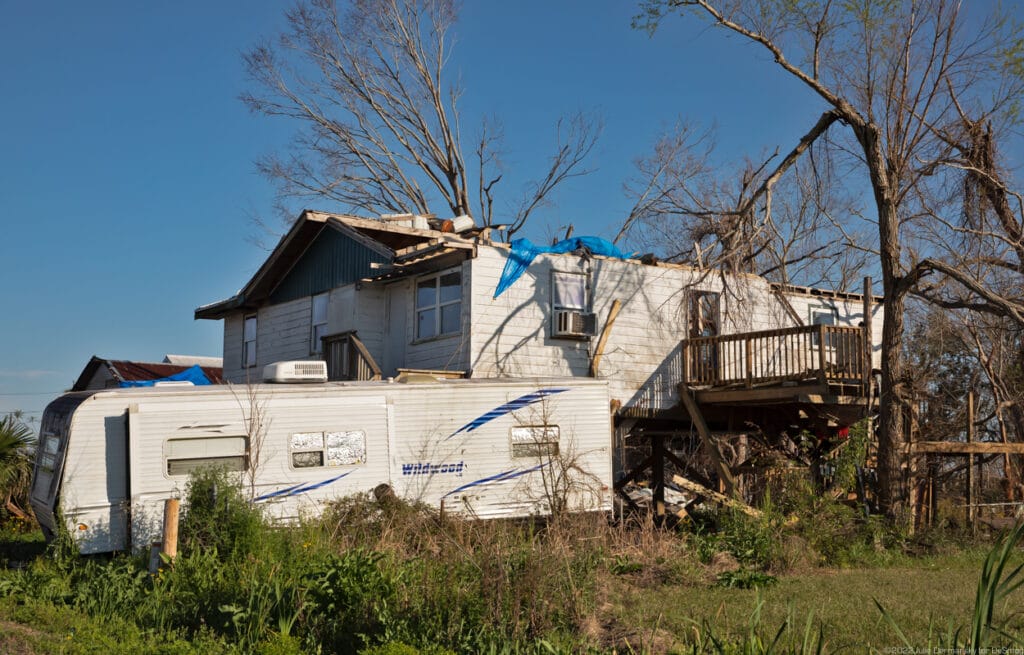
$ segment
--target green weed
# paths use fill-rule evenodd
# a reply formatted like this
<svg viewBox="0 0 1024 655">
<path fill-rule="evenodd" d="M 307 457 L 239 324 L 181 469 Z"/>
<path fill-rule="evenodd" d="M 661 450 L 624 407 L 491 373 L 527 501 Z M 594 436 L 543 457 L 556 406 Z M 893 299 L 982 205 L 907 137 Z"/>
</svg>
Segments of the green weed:
<svg viewBox="0 0 1024 655">
<path fill-rule="evenodd" d="M 1024 522 L 1020 522 L 1012 529 L 1002 535 L 985 559 L 976 591 L 974 606 L 969 625 L 954 628 L 951 624 L 944 633 L 933 633 L 930 629 L 928 649 L 939 649 L 943 651 L 975 653 L 986 652 L 1001 652 L 1011 646 L 1024 646 L 1024 639 L 1007 631 L 1005 625 L 1009 617 L 996 622 L 996 612 L 1014 592 L 1024 586 L 1024 561 L 1014 565 L 1018 547 L 1024 543 Z M 905 646 L 912 647 L 911 642 L 897 622 L 876 598 L 875 604 L 890 627 Z"/>
</svg>

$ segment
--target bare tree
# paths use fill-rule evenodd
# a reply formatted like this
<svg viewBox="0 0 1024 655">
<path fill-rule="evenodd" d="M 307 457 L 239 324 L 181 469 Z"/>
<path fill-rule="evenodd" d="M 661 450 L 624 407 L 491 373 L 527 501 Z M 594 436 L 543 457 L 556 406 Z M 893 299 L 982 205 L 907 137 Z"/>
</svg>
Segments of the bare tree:
<svg viewBox="0 0 1024 655">
<path fill-rule="evenodd" d="M 264 450 L 265 443 L 271 420 L 268 414 L 267 404 L 269 400 L 269 394 L 260 392 L 259 384 L 247 382 L 242 393 L 238 393 L 236 385 L 228 386 L 239 407 L 246 432 L 246 461 L 241 480 L 248 488 L 250 502 L 255 500 L 258 475 L 262 465 L 268 454 Z"/>
<path fill-rule="evenodd" d="M 500 152 L 502 130 L 493 120 L 483 125 L 467 163 L 457 105 L 464 89 L 450 79 L 448 67 L 453 47 L 452 31 L 458 15 L 454 0 L 355 0 L 342 9 L 335 0 L 311 0 L 287 12 L 288 29 L 273 42 L 262 43 L 244 56 L 246 69 L 256 88 L 241 97 L 254 112 L 290 118 L 300 126 L 290 153 L 261 160 L 259 170 L 278 183 L 283 196 L 326 198 L 353 210 L 374 214 L 397 212 L 429 215 L 436 205 L 455 215 L 473 215 L 484 225 L 494 224 L 494 192 L 502 178 Z M 550 200 L 556 187 L 569 178 L 586 173 L 583 162 L 592 149 L 601 130 L 598 123 L 581 114 L 559 122 L 556 147 L 543 176 L 527 187 L 524 198 L 508 216 L 496 217 L 511 225 L 509 234 L 520 228 L 537 209 Z"/>
<path fill-rule="evenodd" d="M 783 170 L 789 159 L 803 155 L 800 149 L 828 135 L 830 155 L 851 161 L 866 173 L 872 192 L 877 235 L 877 257 L 882 276 L 885 317 L 882 335 L 882 395 L 879 430 L 879 474 L 881 506 L 892 516 L 905 515 L 907 497 L 904 414 L 909 396 L 901 358 L 906 298 L 924 277 L 933 274 L 956 278 L 974 294 L 1010 310 L 1013 304 L 987 295 L 984 285 L 917 247 L 915 239 L 919 225 L 935 217 L 933 200 L 950 170 L 941 166 L 956 150 L 942 130 L 959 121 L 958 101 L 989 117 L 1007 108 L 1022 88 L 1020 69 L 1006 67 L 1007 44 L 1019 43 L 1019 38 L 998 15 L 975 17 L 969 26 L 958 1 L 948 0 L 781 2 L 770 0 L 656 0 L 646 3 L 641 23 L 655 26 L 667 11 L 678 9 L 711 21 L 713 25 L 764 49 L 783 71 L 799 81 L 826 105 L 824 113 L 776 169 Z M 772 174 L 751 198 L 768 191 L 779 177 Z"/>
<path fill-rule="evenodd" d="M 849 202 L 836 182 L 829 158 L 811 159 L 802 166 L 792 152 L 780 163 L 778 151 L 756 163 L 748 159 L 737 172 L 723 174 L 707 163 L 713 149 L 712 137 L 684 124 L 659 137 L 650 155 L 636 159 L 636 174 L 624 185 L 627 196 L 636 200 L 615 241 L 627 238 L 639 248 L 658 251 L 669 261 L 681 260 L 706 268 L 758 274 L 778 282 L 814 285 L 825 283 L 844 289 L 853 272 L 861 266 L 867 254 L 844 246 L 844 233 L 836 216 L 848 210 Z M 784 179 L 782 174 L 791 169 L 793 173 Z"/>
</svg>

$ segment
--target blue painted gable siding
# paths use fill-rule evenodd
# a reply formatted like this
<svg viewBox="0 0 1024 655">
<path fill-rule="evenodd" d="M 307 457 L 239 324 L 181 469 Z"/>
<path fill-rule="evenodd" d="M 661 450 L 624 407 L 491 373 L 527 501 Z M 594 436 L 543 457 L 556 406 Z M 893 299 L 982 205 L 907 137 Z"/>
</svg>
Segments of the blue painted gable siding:
<svg viewBox="0 0 1024 655">
<path fill-rule="evenodd" d="M 336 287 L 352 283 L 378 272 L 370 267 L 372 263 L 386 263 L 388 258 L 330 227 L 325 227 L 281 282 L 270 295 L 270 304 L 277 304 L 324 292 Z"/>
</svg>

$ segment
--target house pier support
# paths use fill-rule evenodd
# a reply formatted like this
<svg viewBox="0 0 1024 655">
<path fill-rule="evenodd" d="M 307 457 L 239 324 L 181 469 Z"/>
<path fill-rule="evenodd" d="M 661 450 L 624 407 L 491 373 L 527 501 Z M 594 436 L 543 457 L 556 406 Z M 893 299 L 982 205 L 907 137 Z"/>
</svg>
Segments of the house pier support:
<svg viewBox="0 0 1024 655">
<path fill-rule="evenodd" d="M 657 519 L 663 519 L 667 513 L 665 502 L 665 475 L 666 463 L 672 464 L 682 473 L 690 469 L 666 444 L 666 439 L 670 439 L 676 433 L 660 431 L 650 432 L 641 432 L 642 438 L 649 439 L 650 454 L 632 469 L 625 473 L 614 485 L 614 490 L 626 504 L 635 510 L 641 509 L 625 491 L 627 485 L 644 479 L 649 480 L 652 493 L 652 510 Z"/>
</svg>

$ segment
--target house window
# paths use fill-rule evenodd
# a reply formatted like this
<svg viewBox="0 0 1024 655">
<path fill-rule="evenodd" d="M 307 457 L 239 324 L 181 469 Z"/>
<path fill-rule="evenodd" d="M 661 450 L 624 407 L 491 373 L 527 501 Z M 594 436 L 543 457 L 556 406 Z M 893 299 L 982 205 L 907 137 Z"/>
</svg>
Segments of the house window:
<svg viewBox="0 0 1024 655">
<path fill-rule="evenodd" d="M 838 323 L 835 309 L 828 306 L 821 306 L 810 308 L 810 318 L 811 325 L 819 325 L 834 326 Z M 817 333 L 812 334 L 812 345 L 816 347 L 819 345 L 819 337 Z M 834 347 L 830 335 L 826 335 L 826 347 Z"/>
<path fill-rule="evenodd" d="M 691 292 L 690 301 L 690 338 L 719 336 L 720 332 L 720 294 L 716 292 L 702 291 Z"/>
<path fill-rule="evenodd" d="M 311 354 L 320 354 L 322 351 L 322 337 L 326 334 L 327 324 L 327 315 L 328 293 L 323 293 L 312 297 L 311 320 L 311 339 L 310 350 Z"/>
<path fill-rule="evenodd" d="M 364 431 L 358 430 L 344 431 L 305 432 L 291 434 L 289 446 L 291 464 L 294 468 L 332 467 L 363 464 L 366 460 L 366 436 Z"/>
<path fill-rule="evenodd" d="M 182 476 L 187 475 L 201 468 L 218 468 L 234 472 L 248 470 L 247 451 L 247 438 L 243 436 L 218 436 L 214 437 L 179 439 L 170 439 L 165 442 L 164 450 L 166 462 L 166 473 L 171 476 Z"/>
<path fill-rule="evenodd" d="M 458 270 L 418 280 L 416 292 L 416 338 L 420 340 L 456 333 L 461 330 L 461 274 Z"/>
<path fill-rule="evenodd" d="M 692 291 L 689 298 L 689 339 L 702 339 L 691 344 L 689 365 L 692 376 L 703 383 L 713 383 L 720 377 L 719 364 L 719 343 L 712 338 L 720 335 L 720 293 L 705 291 Z"/>
<path fill-rule="evenodd" d="M 513 457 L 530 457 L 557 456 L 559 452 L 559 426 L 522 426 L 511 428 L 511 448 Z"/>
<path fill-rule="evenodd" d="M 552 299 L 553 309 L 564 309 L 586 311 L 588 306 L 587 281 L 587 275 L 580 273 L 552 271 Z"/>
<path fill-rule="evenodd" d="M 243 367 L 247 368 L 256 366 L 257 361 L 256 356 L 257 330 L 257 315 L 245 316 L 244 322 L 243 335 L 243 344 L 242 363 Z"/>
</svg>

